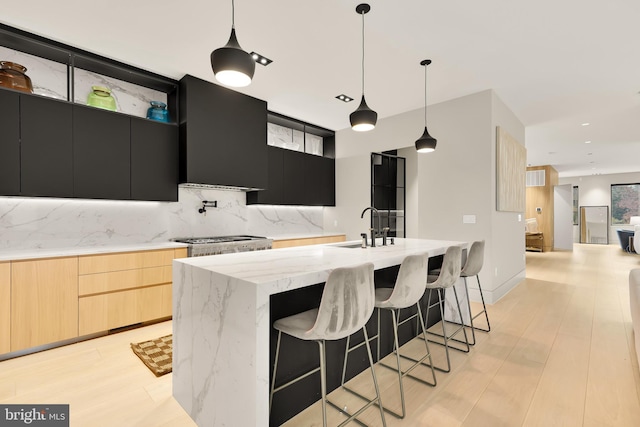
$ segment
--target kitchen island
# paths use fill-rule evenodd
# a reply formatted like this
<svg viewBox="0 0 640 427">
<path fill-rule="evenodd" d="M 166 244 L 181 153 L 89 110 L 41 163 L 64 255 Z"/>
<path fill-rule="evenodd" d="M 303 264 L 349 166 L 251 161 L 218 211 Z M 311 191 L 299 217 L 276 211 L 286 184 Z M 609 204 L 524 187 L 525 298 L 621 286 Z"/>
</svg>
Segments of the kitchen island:
<svg viewBox="0 0 640 427">
<path fill-rule="evenodd" d="M 173 267 L 173 395 L 199 426 L 269 426 L 270 332 L 273 320 L 270 315 L 270 301 L 272 295 L 324 283 L 332 269 L 371 262 L 377 270 L 399 265 L 408 254 L 428 253 L 430 257 L 441 256 L 449 246 L 467 246 L 466 242 L 415 239 L 396 239 L 394 245 L 363 248 L 355 247 L 360 242 L 350 242 L 328 245 L 319 245 L 175 260 Z"/>
</svg>

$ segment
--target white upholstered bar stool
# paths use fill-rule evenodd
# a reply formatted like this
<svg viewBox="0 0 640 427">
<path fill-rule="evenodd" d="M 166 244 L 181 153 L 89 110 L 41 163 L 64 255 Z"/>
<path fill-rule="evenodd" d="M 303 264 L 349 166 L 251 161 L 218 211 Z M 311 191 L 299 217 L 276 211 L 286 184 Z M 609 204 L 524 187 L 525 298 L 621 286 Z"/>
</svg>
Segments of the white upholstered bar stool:
<svg viewBox="0 0 640 427">
<path fill-rule="evenodd" d="M 428 320 L 430 309 L 438 304 L 440 309 L 442 330 L 442 335 L 429 331 L 426 333 L 443 338 L 444 344 L 438 341 L 430 340 L 428 341 L 444 346 L 446 354 L 447 364 L 447 369 L 436 367 L 434 368 L 444 372 L 450 372 L 451 366 L 449 351 L 449 347 L 467 353 L 470 351 L 469 343 L 464 323 L 461 323 L 454 332 L 447 334 L 445 325 L 443 305 L 444 290 L 453 289 L 458 314 L 462 320 L 462 313 L 456 289 L 454 285 L 460 276 L 461 268 L 461 261 L 462 249 L 458 246 L 450 246 L 445 253 L 439 275 L 428 275 L 427 279 L 426 288 L 428 290 L 427 309 L 426 316 Z M 462 330 L 464 337 L 464 341 L 460 341 L 466 345 L 466 350 L 449 345 L 448 341 L 454 338 Z M 438 294 L 438 299 L 432 304 L 432 293 L 435 289 Z"/>
<path fill-rule="evenodd" d="M 375 373 L 373 359 L 365 326 L 374 311 L 374 267 L 372 263 L 366 263 L 358 266 L 333 269 L 329 275 L 325 284 L 319 308 L 310 310 L 275 321 L 273 326 L 278 332 L 275 360 L 270 395 L 270 409 L 274 393 L 320 370 L 323 426 L 327 424 L 326 403 L 343 412 L 341 408 L 328 400 L 326 396 L 326 354 L 325 341 L 342 339 L 361 329 L 363 330 L 376 396 L 356 412 L 339 425 L 342 426 L 353 420 L 371 405 L 377 403 L 380 409 L 383 426 L 386 426 L 385 418 L 378 385 Z M 316 341 L 319 346 L 320 366 L 281 386 L 275 388 L 275 382 L 282 332 L 300 340 Z"/>
<path fill-rule="evenodd" d="M 472 340 L 471 345 L 475 345 L 475 330 L 479 330 L 485 332 L 490 332 L 491 329 L 485 302 L 479 278 L 479 273 L 483 267 L 485 240 L 475 241 L 471 244 L 465 264 L 461 271 L 460 276 L 464 279 L 469 313 L 469 317 L 472 336 Z M 467 278 L 475 276 L 477 281 L 482 304 L 482 310 L 475 314 L 472 314 L 469 295 L 469 290 Z M 486 320 L 487 328 L 485 329 L 474 325 L 474 320 L 483 314 Z"/>
<path fill-rule="evenodd" d="M 401 413 L 399 414 L 387 408 L 384 410 L 399 418 L 404 418 L 406 414 L 403 379 L 406 375 L 418 381 L 431 386 L 435 386 L 437 382 L 426 335 L 426 331 L 419 302 L 425 291 L 424 282 L 428 272 L 428 254 L 406 256 L 401 265 L 393 288 L 375 288 L 375 306 L 378 310 L 378 329 L 376 337 L 371 337 L 371 341 L 377 337 L 378 361 L 380 357 L 380 310 L 390 310 L 394 337 L 394 344 L 393 351 L 396 356 L 397 367 L 393 367 L 379 362 L 383 366 L 397 371 L 401 400 Z M 415 317 L 419 319 L 423 336 L 425 339 L 426 353 L 421 359 L 411 359 L 401 355 L 398 337 L 398 326 L 410 321 Z M 432 382 L 426 381 L 409 373 L 420 364 L 431 368 Z M 362 343 L 350 349 L 350 338 L 347 339 L 342 376 L 342 385 L 344 386 L 348 355 L 351 351 L 357 349 Z M 409 308 L 415 305 L 418 312 L 401 321 L 399 317 L 401 309 Z M 401 364 L 401 356 L 411 360 L 415 363 L 403 372 Z M 349 391 L 363 398 L 360 394 L 344 387 Z M 429 364 L 423 363 L 428 358 Z"/>
</svg>

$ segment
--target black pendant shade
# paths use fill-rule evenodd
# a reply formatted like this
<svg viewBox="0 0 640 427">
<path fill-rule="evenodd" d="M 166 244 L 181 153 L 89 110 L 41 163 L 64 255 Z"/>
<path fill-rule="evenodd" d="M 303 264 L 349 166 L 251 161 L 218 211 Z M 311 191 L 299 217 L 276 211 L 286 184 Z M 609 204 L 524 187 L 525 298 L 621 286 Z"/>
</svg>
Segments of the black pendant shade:
<svg viewBox="0 0 640 427">
<path fill-rule="evenodd" d="M 250 54 L 242 50 L 238 42 L 235 31 L 234 22 L 234 6 L 232 1 L 232 28 L 230 37 L 226 45 L 213 51 L 210 56 L 211 64 L 216 79 L 221 83 L 228 86 L 237 87 L 243 87 L 250 84 L 255 71 L 255 61 Z"/>
<path fill-rule="evenodd" d="M 364 15 L 370 11 L 370 6 L 365 3 L 357 5 L 356 12 L 362 16 L 362 97 L 360 105 L 354 112 L 350 114 L 350 121 L 353 131 L 368 131 L 374 129 L 377 121 L 377 113 L 369 108 L 365 101 L 364 90 L 364 66 L 365 62 L 364 37 Z"/>
<path fill-rule="evenodd" d="M 366 103 L 364 95 L 363 95 L 359 106 L 354 112 L 350 114 L 350 122 L 353 130 L 358 131 L 368 131 L 373 129 L 377 121 L 377 113 L 369 108 Z"/>
<path fill-rule="evenodd" d="M 426 153 L 431 152 L 435 150 L 437 144 L 437 140 L 431 136 L 428 132 L 426 125 L 422 136 L 417 140 L 416 139 L 415 145 L 417 152 L 422 153 Z"/>
<path fill-rule="evenodd" d="M 424 131 L 422 135 L 415 143 L 416 150 L 420 153 L 426 153 L 435 151 L 437 140 L 430 135 L 427 129 L 427 109 L 426 88 L 427 84 L 426 79 L 426 67 L 433 61 L 426 59 L 422 61 L 419 64 L 425 67 L 425 126 Z"/>
</svg>

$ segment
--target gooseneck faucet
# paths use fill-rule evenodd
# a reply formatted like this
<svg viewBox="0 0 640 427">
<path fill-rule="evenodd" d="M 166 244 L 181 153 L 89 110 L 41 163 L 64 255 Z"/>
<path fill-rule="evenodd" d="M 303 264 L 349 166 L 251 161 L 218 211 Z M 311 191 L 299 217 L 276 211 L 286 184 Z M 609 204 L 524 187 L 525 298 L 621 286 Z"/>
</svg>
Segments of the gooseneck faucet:
<svg viewBox="0 0 640 427">
<path fill-rule="evenodd" d="M 370 229 L 371 233 L 371 247 L 375 247 L 375 238 L 381 235 L 380 226 L 380 216 L 379 212 L 375 207 L 371 206 L 364 209 L 361 214 L 361 218 L 364 218 L 364 213 L 365 215 L 366 211 L 370 210 L 375 213 L 377 220 L 377 228 L 372 228 Z M 385 237 L 383 241 L 383 246 L 386 245 L 386 234 L 385 232 Z"/>
</svg>

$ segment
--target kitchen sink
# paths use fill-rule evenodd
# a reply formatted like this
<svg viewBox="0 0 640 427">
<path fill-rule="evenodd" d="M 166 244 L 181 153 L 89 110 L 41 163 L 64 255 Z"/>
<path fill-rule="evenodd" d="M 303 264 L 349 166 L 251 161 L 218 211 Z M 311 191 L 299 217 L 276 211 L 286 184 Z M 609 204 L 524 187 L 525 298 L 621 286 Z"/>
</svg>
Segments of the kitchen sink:
<svg viewBox="0 0 640 427">
<path fill-rule="evenodd" d="M 352 243 L 350 244 L 338 245 L 334 245 L 335 247 L 344 248 L 361 248 L 361 243 Z"/>
</svg>

